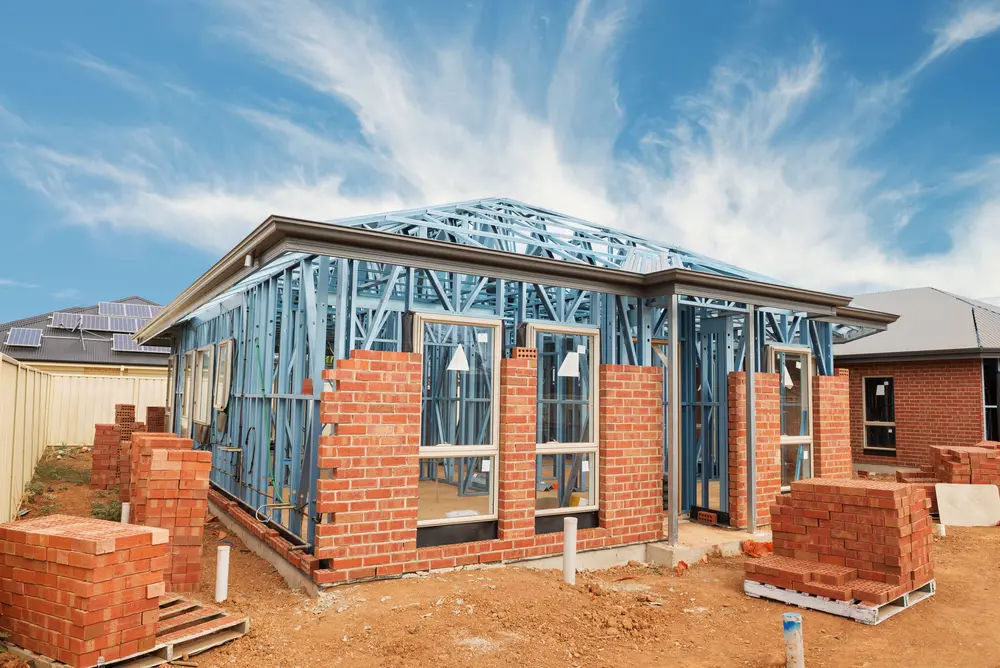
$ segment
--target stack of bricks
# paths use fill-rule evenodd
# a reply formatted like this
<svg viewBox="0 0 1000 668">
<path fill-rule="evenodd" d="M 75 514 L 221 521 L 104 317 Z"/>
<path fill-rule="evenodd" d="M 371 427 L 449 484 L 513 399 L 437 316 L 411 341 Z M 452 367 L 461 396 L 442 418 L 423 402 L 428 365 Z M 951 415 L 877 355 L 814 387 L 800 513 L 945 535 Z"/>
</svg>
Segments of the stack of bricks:
<svg viewBox="0 0 1000 668">
<path fill-rule="evenodd" d="M 166 579 L 169 591 L 176 593 L 196 591 L 200 577 L 203 535 L 207 508 L 212 451 L 194 451 L 192 441 L 169 434 L 135 433 L 133 437 L 132 475 L 129 490 L 134 521 L 145 525 L 168 529 L 170 533 L 170 564 Z"/>
<path fill-rule="evenodd" d="M 774 554 L 762 559 L 747 561 L 745 567 L 747 579 L 801 592 L 844 601 L 858 600 L 867 604 L 882 605 L 933 580 L 931 523 L 927 496 L 923 489 L 903 483 L 862 480 L 810 479 L 792 483 L 792 494 L 780 496 L 771 510 Z"/>
<path fill-rule="evenodd" d="M 145 425 L 147 431 L 155 433 L 166 432 L 166 409 L 162 406 L 149 406 L 146 410 L 146 421 Z"/>
<path fill-rule="evenodd" d="M 920 467 L 919 471 L 897 471 L 897 480 L 919 486 L 927 492 L 932 502 L 932 512 L 936 512 L 936 495 L 934 489 L 935 483 L 964 484 L 992 484 L 1000 487 L 1000 443 L 993 441 L 983 441 L 974 446 L 934 446 L 929 448 L 930 463 Z"/>
<path fill-rule="evenodd" d="M 119 462 L 120 436 L 115 424 L 96 424 L 92 455 L 91 486 L 94 489 L 106 490 L 117 485 L 117 473 Z"/>
<path fill-rule="evenodd" d="M 164 530 L 61 515 L 54 515 L 0 526 L 0 600 L 3 606 L 0 626 L 13 644 L 74 667 L 93 666 L 153 648 L 159 615 L 159 598 L 164 592 L 164 573 L 168 563 L 167 534 Z"/>
</svg>

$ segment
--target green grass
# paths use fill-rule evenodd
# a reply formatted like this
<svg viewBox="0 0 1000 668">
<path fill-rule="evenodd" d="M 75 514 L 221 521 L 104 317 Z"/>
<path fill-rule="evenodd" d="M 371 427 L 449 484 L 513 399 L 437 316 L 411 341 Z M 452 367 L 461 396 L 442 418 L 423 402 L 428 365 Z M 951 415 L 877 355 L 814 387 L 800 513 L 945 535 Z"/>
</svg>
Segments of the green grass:
<svg viewBox="0 0 1000 668">
<path fill-rule="evenodd" d="M 121 520 L 122 505 L 120 501 L 116 499 L 112 499 L 106 502 L 94 502 L 92 505 L 92 516 L 100 519 L 117 522 Z"/>
<path fill-rule="evenodd" d="M 60 505 L 56 504 L 51 504 L 49 505 L 41 506 L 38 511 L 40 515 L 45 516 L 52 514 L 58 511 Z"/>
<path fill-rule="evenodd" d="M 86 469 L 80 469 L 64 465 L 52 460 L 43 460 L 37 465 L 32 482 L 50 482 L 59 481 L 78 484 L 89 484 L 90 480 L 90 470 Z"/>
</svg>

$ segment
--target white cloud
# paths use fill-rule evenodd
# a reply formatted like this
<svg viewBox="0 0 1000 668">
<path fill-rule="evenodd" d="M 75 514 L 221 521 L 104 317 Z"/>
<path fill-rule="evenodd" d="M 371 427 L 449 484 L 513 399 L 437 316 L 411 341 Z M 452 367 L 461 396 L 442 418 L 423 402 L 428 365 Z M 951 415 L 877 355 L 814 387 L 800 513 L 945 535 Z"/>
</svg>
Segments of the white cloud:
<svg viewBox="0 0 1000 668">
<path fill-rule="evenodd" d="M 931 62 L 968 42 L 980 39 L 1000 30 L 1000 3 L 995 0 L 965 2 L 956 14 L 948 17 L 934 29 L 934 41 L 926 56 L 920 62 L 918 67 L 922 68 Z"/>
<path fill-rule="evenodd" d="M 983 164 L 952 185 L 966 197 L 951 232 L 952 246 L 933 256 L 907 257 L 897 243 L 930 190 L 918 182 L 897 182 L 861 153 L 893 120 L 921 68 L 988 30 L 986 5 L 965 5 L 953 20 L 943 23 L 926 55 L 900 77 L 868 85 L 855 83 L 849 100 L 837 96 L 821 43 L 814 43 L 796 58 L 777 62 L 735 57 L 716 69 L 702 91 L 665 103 L 677 116 L 644 136 L 641 154 L 625 157 L 615 150 L 626 116 L 616 88 L 616 54 L 628 22 L 625 3 L 578 3 L 566 27 L 561 52 L 548 69 L 514 52 L 484 53 L 467 33 L 418 44 L 386 33 L 375 18 L 301 0 L 231 1 L 226 34 L 269 65 L 354 115 L 361 136 L 350 138 L 302 118 L 301 110 L 273 104 L 226 106 L 219 114 L 233 114 L 256 128 L 269 158 L 250 169 L 219 166 L 182 137 L 166 131 L 125 133 L 114 148 L 87 152 L 18 145 L 7 160 L 25 183 L 44 194 L 75 222 L 139 228 L 222 252 L 270 213 L 324 219 L 487 196 L 507 196 L 652 236 L 798 285 L 847 292 L 877 287 L 930 284 L 968 294 L 1000 293 L 1000 276 L 989 270 L 1000 249 L 989 226 L 1000 211 L 1000 181 Z M 353 182 L 364 171 L 363 187 Z"/>
<path fill-rule="evenodd" d="M 81 293 L 79 289 L 75 288 L 67 288 L 52 292 L 50 296 L 56 299 L 64 300 L 78 297 Z"/>
<path fill-rule="evenodd" d="M 128 70 L 111 64 L 85 51 L 80 51 L 70 57 L 70 61 L 119 88 L 138 96 L 147 97 L 152 95 L 152 88 L 144 79 Z"/>
<path fill-rule="evenodd" d="M 33 289 L 38 288 L 38 285 L 12 279 L 0 278 L 0 288 L 10 288 Z"/>
</svg>

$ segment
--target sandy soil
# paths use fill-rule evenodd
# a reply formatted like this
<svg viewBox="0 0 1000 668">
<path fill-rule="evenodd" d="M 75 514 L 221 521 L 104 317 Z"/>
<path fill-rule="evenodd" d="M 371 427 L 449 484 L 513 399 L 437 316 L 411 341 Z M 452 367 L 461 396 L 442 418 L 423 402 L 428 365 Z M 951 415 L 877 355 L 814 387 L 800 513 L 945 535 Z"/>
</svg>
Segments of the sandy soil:
<svg viewBox="0 0 1000 668">
<path fill-rule="evenodd" d="M 784 665 L 781 620 L 784 605 L 747 598 L 742 592 L 742 558 L 716 559 L 695 566 L 681 576 L 640 564 L 580 575 L 576 586 L 564 585 L 558 573 L 511 567 L 476 570 L 337 588 L 317 600 L 289 590 L 278 574 L 214 521 L 207 531 L 201 600 L 211 601 L 214 593 L 215 543 L 220 538 L 232 541 L 230 599 L 223 607 L 252 619 L 249 636 L 196 657 L 201 667 L 262 666 L 305 668 L 324 666 L 581 666 L 680 666 L 715 667 Z M 948 537 L 934 543 L 938 594 L 874 628 L 820 613 L 803 611 L 807 666 L 846 668 L 898 666 L 980 666 L 1000 668 L 1000 529 L 949 529 Z M 57 496 L 63 510 L 88 505 L 71 503 L 69 496 L 93 496 L 86 487 L 71 485 Z"/>
</svg>

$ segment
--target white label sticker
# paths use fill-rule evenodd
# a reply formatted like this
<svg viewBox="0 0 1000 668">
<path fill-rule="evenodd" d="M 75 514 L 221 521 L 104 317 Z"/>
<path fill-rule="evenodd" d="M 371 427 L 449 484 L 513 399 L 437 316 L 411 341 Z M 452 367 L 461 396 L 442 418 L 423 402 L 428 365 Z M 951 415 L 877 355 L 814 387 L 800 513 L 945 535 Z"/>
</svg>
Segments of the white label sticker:
<svg viewBox="0 0 1000 668">
<path fill-rule="evenodd" d="M 802 364 L 801 361 L 796 361 L 795 364 L 796 369 L 800 369 L 802 368 Z"/>
<path fill-rule="evenodd" d="M 876 396 L 884 396 L 886 392 L 886 389 L 884 385 L 879 385 L 877 386 L 876 387 Z"/>
<path fill-rule="evenodd" d="M 581 355 L 587 354 L 586 353 L 587 349 L 585 345 L 578 345 L 577 348 L 577 353 Z"/>
<path fill-rule="evenodd" d="M 803 453 L 803 460 L 808 460 L 809 458 L 809 452 L 808 450 L 804 450 Z"/>
<path fill-rule="evenodd" d="M 584 459 L 582 463 L 582 471 L 586 473 L 587 472 L 589 471 L 589 459 Z"/>
<path fill-rule="evenodd" d="M 476 334 L 477 342 L 482 343 L 487 343 L 489 340 L 489 334 L 485 332 L 481 332 Z"/>
<path fill-rule="evenodd" d="M 482 472 L 489 472 L 490 470 L 490 461 L 489 459 L 485 459 L 482 463 L 482 467 L 481 468 Z"/>
<path fill-rule="evenodd" d="M 888 431 L 888 433 L 893 433 L 893 429 L 891 428 L 889 428 Z"/>
</svg>

